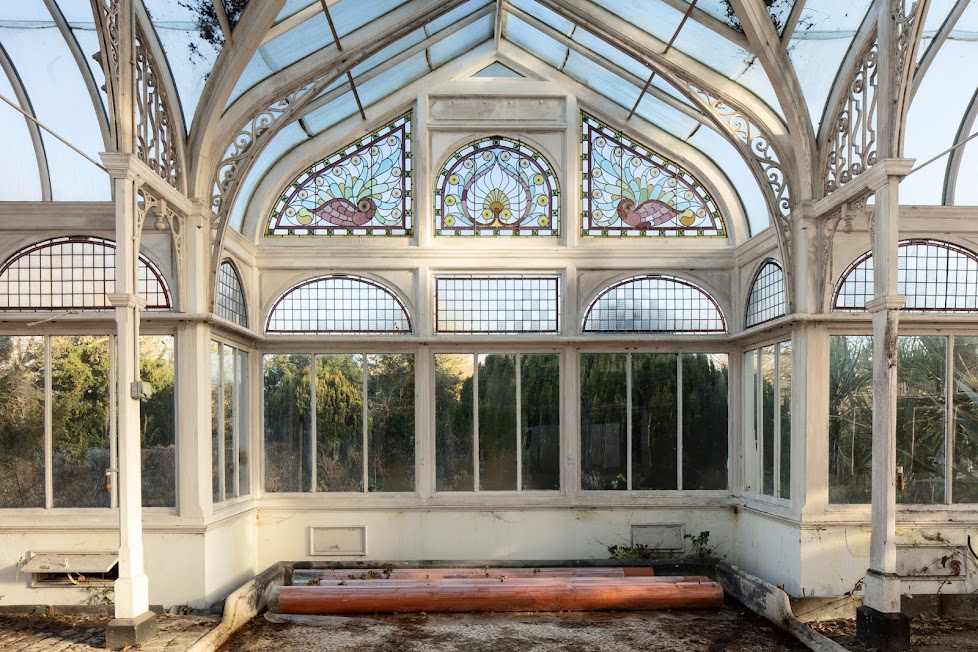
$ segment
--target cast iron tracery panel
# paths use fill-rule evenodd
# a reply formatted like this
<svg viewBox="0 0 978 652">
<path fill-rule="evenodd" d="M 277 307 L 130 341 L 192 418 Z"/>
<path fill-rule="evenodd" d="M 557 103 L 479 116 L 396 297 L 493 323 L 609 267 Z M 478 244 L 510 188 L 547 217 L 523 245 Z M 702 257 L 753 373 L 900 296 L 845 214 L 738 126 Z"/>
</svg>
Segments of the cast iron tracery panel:
<svg viewBox="0 0 978 652">
<path fill-rule="evenodd" d="M 286 291 L 275 303 L 270 311 L 266 324 L 266 333 L 340 333 L 363 334 L 390 333 L 410 333 L 412 328 L 410 317 L 404 304 L 393 291 L 380 283 L 366 278 L 350 275 L 330 275 L 307 280 Z"/>
<path fill-rule="evenodd" d="M 0 267 L 0 310 L 96 310 L 113 308 L 105 295 L 115 292 L 115 243 L 101 238 L 85 236 L 71 236 L 44 240 L 17 252 Z M 146 302 L 146 309 L 169 310 L 171 306 L 169 292 L 159 269 L 146 257 L 139 255 L 137 266 L 137 292 Z"/>
<path fill-rule="evenodd" d="M 240 278 L 234 265 L 226 260 L 221 263 L 218 282 L 217 315 L 243 327 L 248 327 L 246 305 Z"/>
<path fill-rule="evenodd" d="M 457 150 L 451 155 L 437 178 L 434 194 L 436 229 L 437 235 L 557 235 L 559 231 L 559 185 L 551 164 L 539 153 L 525 143 L 500 136 L 493 136 L 475 141 Z"/>
<path fill-rule="evenodd" d="M 748 328 L 774 319 L 786 314 L 786 298 L 783 268 L 775 261 L 769 260 L 762 265 L 754 279 L 747 302 L 745 324 Z"/>
<path fill-rule="evenodd" d="M 906 240 L 900 242 L 898 250 L 897 293 L 906 297 L 906 302 L 902 310 L 916 312 L 978 312 L 978 257 L 972 252 L 952 244 L 933 240 Z M 855 260 L 843 273 L 835 290 L 832 308 L 837 311 L 862 312 L 875 293 L 874 273 L 872 252 L 867 252 Z"/>
<path fill-rule="evenodd" d="M 726 332 L 725 320 L 717 303 L 707 292 L 688 281 L 667 275 L 643 275 L 625 279 L 613 284 L 599 293 L 592 301 L 585 314 L 583 322 L 583 332 L 632 332 L 719 333 Z"/>
<path fill-rule="evenodd" d="M 410 235 L 412 229 L 411 188 L 411 115 L 407 114 L 378 130 L 367 135 L 309 167 L 296 177 L 282 194 L 271 215 L 266 230 L 268 236 L 295 235 Z"/>
<path fill-rule="evenodd" d="M 726 236 L 725 227 L 716 204 L 700 183 L 683 168 L 582 112 L 582 162 L 583 234 L 588 235 Z"/>
</svg>

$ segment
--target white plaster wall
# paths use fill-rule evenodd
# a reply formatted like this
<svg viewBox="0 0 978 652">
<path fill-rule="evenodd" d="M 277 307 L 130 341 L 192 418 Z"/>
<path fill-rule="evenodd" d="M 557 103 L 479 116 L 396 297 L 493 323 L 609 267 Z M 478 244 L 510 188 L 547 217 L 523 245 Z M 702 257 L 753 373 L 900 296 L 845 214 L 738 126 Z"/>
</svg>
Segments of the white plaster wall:
<svg viewBox="0 0 978 652">
<path fill-rule="evenodd" d="M 203 590 L 196 593 L 195 598 L 200 602 L 208 604 L 221 600 L 276 560 L 259 566 L 256 511 L 251 510 L 209 528 L 203 536 L 204 566 L 202 575 L 204 585 Z"/>
<path fill-rule="evenodd" d="M 309 560 L 332 561 L 365 559 L 360 557 L 309 556 L 309 526 L 366 526 L 367 559 L 384 560 L 600 559 L 608 559 L 608 545 L 631 545 L 631 524 L 685 523 L 685 533 L 694 535 L 709 530 L 710 542 L 718 546 L 718 553 L 730 556 L 735 545 L 734 516 L 728 508 L 698 509 L 651 509 L 591 510 L 587 509 L 475 510 L 439 508 L 435 510 L 404 510 L 335 511 L 291 509 L 260 509 L 258 518 L 259 566 L 263 568 L 280 560 Z"/>
<path fill-rule="evenodd" d="M 736 554 L 733 559 L 733 563 L 748 572 L 774 585 L 783 587 L 785 591 L 792 595 L 799 595 L 800 539 L 798 525 L 754 511 L 739 510 L 735 518 L 736 534 Z"/>
</svg>

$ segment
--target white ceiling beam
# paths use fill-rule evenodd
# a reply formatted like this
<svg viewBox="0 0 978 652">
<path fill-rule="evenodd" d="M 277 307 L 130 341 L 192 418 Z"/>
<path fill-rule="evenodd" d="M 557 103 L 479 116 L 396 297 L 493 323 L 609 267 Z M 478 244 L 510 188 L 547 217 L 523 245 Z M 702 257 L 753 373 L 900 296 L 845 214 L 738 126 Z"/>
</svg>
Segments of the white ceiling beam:
<svg viewBox="0 0 978 652">
<path fill-rule="evenodd" d="M 798 25 L 802 11 L 806 4 L 806 0 L 796 0 L 785 24 L 781 36 L 781 42 L 782 48 L 786 48 L 792 37 Z"/>
<path fill-rule="evenodd" d="M 961 166 L 967 146 L 960 146 L 951 151 L 946 170 L 942 204 L 947 205 L 953 205 L 956 192 L 956 188 Z M 972 97 L 955 136 L 954 143 L 962 143 L 970 134 L 978 117 L 978 90 L 976 90 Z"/>
<path fill-rule="evenodd" d="M 728 40 L 745 49 L 749 49 L 749 44 L 744 34 L 740 33 L 730 25 L 716 18 L 707 12 L 697 7 L 693 11 L 691 15 L 692 19 Z M 663 3 L 673 8 L 681 13 L 685 13 L 689 5 L 689 0 L 662 0 Z"/>
<path fill-rule="evenodd" d="M 261 43 L 263 45 L 277 38 L 292 29 L 313 18 L 322 12 L 322 5 L 313 0 L 310 5 L 287 17 L 271 26 L 266 33 Z M 327 6 L 333 6 L 340 0 L 325 0 Z"/>
<path fill-rule="evenodd" d="M 230 43 L 232 39 L 232 27 L 224 7 L 222 0 L 212 0 L 218 22 L 224 35 L 225 43 Z"/>
</svg>

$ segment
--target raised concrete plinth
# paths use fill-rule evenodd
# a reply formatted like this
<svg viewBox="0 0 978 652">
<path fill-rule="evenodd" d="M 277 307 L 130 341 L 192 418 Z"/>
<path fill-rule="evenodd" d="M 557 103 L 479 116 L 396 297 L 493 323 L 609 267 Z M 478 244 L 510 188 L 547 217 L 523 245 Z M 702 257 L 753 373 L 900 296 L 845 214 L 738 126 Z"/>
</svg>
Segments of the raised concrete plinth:
<svg viewBox="0 0 978 652">
<path fill-rule="evenodd" d="M 156 614 L 148 611 L 135 618 L 117 618 L 110 621 L 107 626 L 106 633 L 106 648 L 115 650 L 145 642 L 157 633 L 157 623 Z"/>
<path fill-rule="evenodd" d="M 864 605 L 856 609 L 857 638 L 870 647 L 876 648 L 881 652 L 902 652 L 910 650 L 910 631 L 909 618 L 901 613 L 885 613 Z"/>
</svg>

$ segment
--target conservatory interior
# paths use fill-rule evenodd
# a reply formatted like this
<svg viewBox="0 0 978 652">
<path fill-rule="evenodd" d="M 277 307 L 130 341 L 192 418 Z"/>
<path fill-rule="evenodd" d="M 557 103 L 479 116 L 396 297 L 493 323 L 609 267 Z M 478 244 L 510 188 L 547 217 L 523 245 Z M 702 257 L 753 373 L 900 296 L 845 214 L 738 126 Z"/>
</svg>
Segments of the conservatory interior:
<svg viewBox="0 0 978 652">
<path fill-rule="evenodd" d="M 896 615 L 909 595 L 964 595 L 978 590 L 978 569 L 969 538 L 978 531 L 978 208 L 978 144 L 971 143 L 978 103 L 978 3 L 967 0 L 185 0 L 28 0 L 0 8 L 0 116 L 4 133 L 0 186 L 0 604 L 81 604 L 111 593 L 117 619 L 138 621 L 151 605 L 206 607 L 279 560 L 514 560 L 607 558 L 609 546 L 644 547 L 671 556 L 706 550 L 801 598 L 861 594 L 875 615 Z"/>
</svg>

